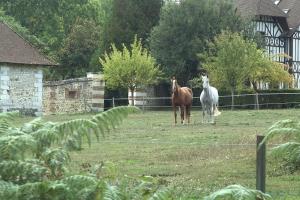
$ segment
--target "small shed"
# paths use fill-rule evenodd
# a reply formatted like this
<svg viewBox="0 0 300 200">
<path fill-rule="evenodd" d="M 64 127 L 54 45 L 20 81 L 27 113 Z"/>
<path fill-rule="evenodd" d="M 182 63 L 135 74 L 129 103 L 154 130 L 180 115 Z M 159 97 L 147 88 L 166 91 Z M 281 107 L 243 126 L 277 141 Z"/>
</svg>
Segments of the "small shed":
<svg viewBox="0 0 300 200">
<path fill-rule="evenodd" d="M 23 113 L 33 115 L 41 115 L 43 106 L 42 102 L 43 96 L 43 72 L 42 68 L 46 66 L 53 66 L 55 64 L 39 53 L 39 51 L 32 46 L 17 33 L 4 23 L 0 21 L 0 111 L 5 112 L 14 110 L 18 110 Z"/>
</svg>

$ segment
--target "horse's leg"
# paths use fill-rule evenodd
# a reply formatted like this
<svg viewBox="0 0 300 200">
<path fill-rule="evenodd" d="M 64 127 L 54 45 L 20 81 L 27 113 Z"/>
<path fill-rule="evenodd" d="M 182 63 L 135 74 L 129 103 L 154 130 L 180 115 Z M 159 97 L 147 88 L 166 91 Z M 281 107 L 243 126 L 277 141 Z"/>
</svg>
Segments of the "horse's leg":
<svg viewBox="0 0 300 200">
<path fill-rule="evenodd" d="M 185 105 L 184 108 L 184 125 L 186 123 L 187 119 L 187 105 Z"/>
<path fill-rule="evenodd" d="M 177 122 L 177 116 L 176 109 L 177 109 L 175 105 L 173 105 L 174 116 L 175 122 L 175 126 Z"/>
<path fill-rule="evenodd" d="M 208 108 L 208 114 L 209 116 L 208 123 L 212 122 L 212 105 L 209 105 Z"/>
<path fill-rule="evenodd" d="M 188 124 L 190 123 L 190 111 L 191 107 L 192 106 L 188 105 L 186 107 L 187 112 L 187 116 Z"/>
<path fill-rule="evenodd" d="M 214 116 L 215 112 L 215 105 L 213 103 L 212 108 L 212 123 L 215 123 L 215 114 Z"/>
<path fill-rule="evenodd" d="M 185 123 L 184 122 L 184 116 L 185 110 L 185 106 L 180 106 L 181 120 L 181 124 Z"/>
<path fill-rule="evenodd" d="M 202 104 L 202 123 L 204 123 L 205 111 L 205 106 L 206 105 Z"/>
</svg>

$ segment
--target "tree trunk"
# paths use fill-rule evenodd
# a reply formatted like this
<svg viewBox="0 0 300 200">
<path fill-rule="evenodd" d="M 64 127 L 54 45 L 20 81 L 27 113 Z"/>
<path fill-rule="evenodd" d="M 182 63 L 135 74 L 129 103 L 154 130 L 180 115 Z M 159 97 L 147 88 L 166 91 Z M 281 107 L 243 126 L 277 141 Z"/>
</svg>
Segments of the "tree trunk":
<svg viewBox="0 0 300 200">
<path fill-rule="evenodd" d="M 134 92 L 135 88 L 130 88 L 131 94 L 131 105 L 134 106 Z"/>
<path fill-rule="evenodd" d="M 259 104 L 258 93 L 258 89 L 255 82 L 252 82 L 253 88 L 255 92 L 254 100 L 255 104 L 254 108 L 258 110 L 259 110 Z"/>
</svg>

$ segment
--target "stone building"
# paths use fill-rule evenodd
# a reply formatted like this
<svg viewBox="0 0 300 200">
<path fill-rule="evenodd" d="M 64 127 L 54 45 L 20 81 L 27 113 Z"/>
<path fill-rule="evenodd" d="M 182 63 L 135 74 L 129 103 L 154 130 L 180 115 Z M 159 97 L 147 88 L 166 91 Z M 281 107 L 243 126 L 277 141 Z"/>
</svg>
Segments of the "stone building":
<svg viewBox="0 0 300 200">
<path fill-rule="evenodd" d="M 55 64 L 43 56 L 32 46 L 8 26 L 2 22 L 0 22 L 0 111 L 3 112 L 14 110 L 20 110 L 22 113 L 39 115 L 42 113 L 43 77 L 42 67 L 55 65 Z"/>
<path fill-rule="evenodd" d="M 43 89 L 43 108 L 44 114 L 67 113 L 75 113 L 95 111 L 103 111 L 104 107 L 104 90 L 105 84 L 102 74 L 94 74 L 88 73 L 87 77 L 64 80 L 58 81 L 52 81 L 44 82 Z"/>
</svg>

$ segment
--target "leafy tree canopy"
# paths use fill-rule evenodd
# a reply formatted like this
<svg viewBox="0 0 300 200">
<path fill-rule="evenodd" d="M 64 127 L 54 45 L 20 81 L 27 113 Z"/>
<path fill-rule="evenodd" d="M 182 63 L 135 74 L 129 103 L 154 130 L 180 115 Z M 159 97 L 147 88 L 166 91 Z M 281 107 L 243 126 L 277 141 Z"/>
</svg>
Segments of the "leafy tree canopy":
<svg viewBox="0 0 300 200">
<path fill-rule="evenodd" d="M 193 78 L 196 73 L 199 62 L 196 54 L 201 53 L 207 50 L 207 41 L 211 40 L 216 35 L 220 33 L 222 29 L 227 29 L 235 31 L 241 31 L 245 25 L 244 21 L 237 16 L 233 7 L 230 1 L 223 0 L 219 1 L 211 0 L 185 0 L 178 4 L 171 1 L 163 7 L 159 23 L 160 24 L 152 29 L 150 40 L 150 48 L 153 55 L 162 66 L 165 73 L 170 76 L 174 75 L 185 82 Z"/>
<path fill-rule="evenodd" d="M 238 33 L 233 33 L 228 31 L 224 31 L 219 35 L 215 37 L 214 41 L 210 43 L 210 50 L 206 53 L 200 56 L 204 61 L 203 67 L 210 73 L 212 82 L 220 88 L 228 89 L 232 91 L 232 93 L 238 88 L 244 87 L 246 81 L 251 82 L 255 88 L 256 83 L 260 81 L 271 82 L 277 82 L 281 81 L 288 82 L 292 79 L 289 74 L 282 64 L 274 61 L 266 55 L 266 53 L 258 48 L 256 43 L 250 40 L 244 38 Z"/>
<path fill-rule="evenodd" d="M 57 70 L 55 72 L 56 77 L 62 76 L 62 79 L 77 77 L 84 74 L 87 72 L 100 71 L 89 64 L 92 56 L 95 51 L 99 45 L 98 44 L 99 39 L 100 35 L 98 26 L 94 21 L 82 19 L 78 17 L 72 28 L 69 34 L 65 40 L 65 44 L 60 52 L 61 67 Z"/>
<path fill-rule="evenodd" d="M 108 51 L 113 42 L 118 49 L 122 48 L 122 44 L 129 46 L 132 42 L 135 34 L 140 38 L 142 38 L 142 42 L 145 44 L 149 36 L 152 27 L 158 23 L 161 8 L 163 4 L 163 0 L 113 0 L 111 17 L 107 21 L 103 30 L 104 30 L 103 37 L 101 41 L 101 53 Z"/>
<path fill-rule="evenodd" d="M 61 63 L 62 67 L 58 68 L 58 72 L 52 72 L 57 69 L 51 69 L 51 73 L 46 73 L 46 78 L 55 78 L 57 79 L 71 76 L 68 71 L 72 71 L 76 68 L 76 73 L 70 74 L 73 76 L 80 76 L 84 75 L 90 62 L 91 57 L 99 46 L 100 40 L 100 28 L 110 16 L 112 0 L 51 0 L 53 1 L 43 0 L 39 1 L 33 0 L 2 0 L 0 3 L 7 15 L 14 17 L 20 24 L 28 29 L 31 35 L 34 35 L 48 47 L 47 55 L 55 59 L 57 63 Z M 78 40 L 76 36 L 80 34 L 79 25 L 86 28 L 83 41 Z M 93 40 L 93 48 L 87 40 Z M 65 70 L 71 65 L 72 65 L 72 69 Z M 62 76 L 57 76 L 58 73 L 62 73 Z M 71 58 L 69 62 L 66 61 L 67 58 Z M 81 19 L 85 19 L 85 22 L 83 23 Z M 78 56 L 78 54 L 82 54 L 84 56 Z M 89 25 L 93 23 L 93 27 Z M 70 46 L 72 46 L 72 50 L 70 50 Z M 74 62 L 75 58 L 78 62 Z M 63 68 L 64 70 L 59 70 Z"/>
<path fill-rule="evenodd" d="M 147 49 L 142 47 L 141 40 L 137 40 L 137 37 L 135 37 L 134 41 L 131 45 L 131 50 L 124 45 L 123 46 L 123 50 L 121 51 L 118 50 L 115 45 L 112 45 L 112 52 L 108 54 L 106 53 L 103 59 L 99 58 L 104 70 L 104 79 L 105 77 L 107 87 L 112 88 L 128 88 L 132 93 L 137 88 L 141 88 L 151 84 L 155 84 L 161 74 L 159 69 L 156 65 L 155 59 L 148 53 Z"/>
</svg>

